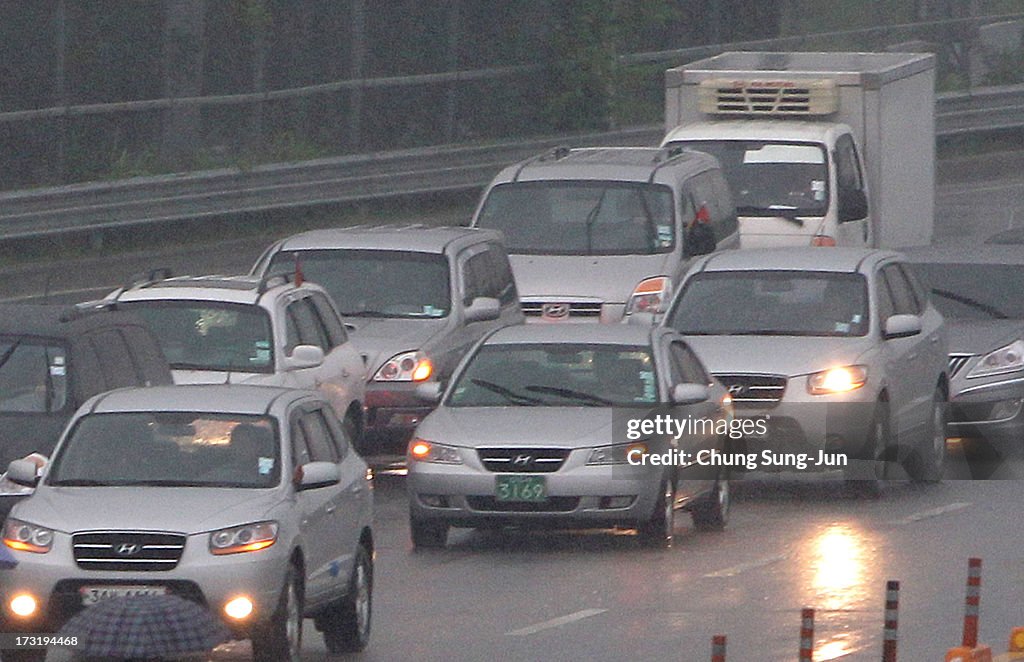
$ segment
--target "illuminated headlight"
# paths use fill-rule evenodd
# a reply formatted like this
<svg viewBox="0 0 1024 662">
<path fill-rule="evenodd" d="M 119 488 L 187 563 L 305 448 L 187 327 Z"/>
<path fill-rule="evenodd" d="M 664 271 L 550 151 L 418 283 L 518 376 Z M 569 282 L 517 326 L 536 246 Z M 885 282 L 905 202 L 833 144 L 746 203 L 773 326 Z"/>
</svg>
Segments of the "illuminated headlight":
<svg viewBox="0 0 1024 662">
<path fill-rule="evenodd" d="M 672 287 L 671 280 L 667 277 L 659 276 L 645 279 L 637 285 L 628 302 L 625 311 L 626 315 L 638 312 L 653 313 L 662 313 L 671 296 Z"/>
<path fill-rule="evenodd" d="M 4 526 L 4 544 L 10 548 L 17 550 L 44 554 L 50 551 L 54 537 L 54 532 L 49 529 L 15 519 L 8 518 Z"/>
<path fill-rule="evenodd" d="M 1024 369 L 1024 341 L 1017 340 L 1007 345 L 995 350 L 984 356 L 967 374 L 967 378 L 974 378 L 1016 371 Z"/>
<path fill-rule="evenodd" d="M 648 452 L 648 447 L 646 443 L 642 442 L 635 442 L 627 444 L 621 444 L 598 447 L 593 449 L 587 461 L 587 465 L 598 465 L 627 464 L 631 458 L 635 462 L 639 462 L 641 456 Z"/>
<path fill-rule="evenodd" d="M 209 547 L 212 554 L 217 555 L 223 555 L 257 551 L 269 547 L 276 542 L 278 531 L 278 523 L 273 521 L 265 521 L 213 531 L 210 535 Z"/>
<path fill-rule="evenodd" d="M 411 381 L 416 382 L 425 381 L 433 375 L 433 365 L 429 358 L 419 351 L 408 351 L 394 356 L 384 363 L 374 375 L 373 380 L 389 382 L 394 381 Z"/>
<path fill-rule="evenodd" d="M 863 386 L 867 379 L 867 370 L 865 366 L 854 365 L 838 367 L 812 374 L 808 378 L 808 392 L 815 395 L 844 393 L 855 390 Z"/>
<path fill-rule="evenodd" d="M 408 454 L 411 459 L 421 462 L 444 464 L 463 464 L 457 448 L 436 443 L 417 438 L 415 438 L 409 443 L 408 450 Z"/>
</svg>

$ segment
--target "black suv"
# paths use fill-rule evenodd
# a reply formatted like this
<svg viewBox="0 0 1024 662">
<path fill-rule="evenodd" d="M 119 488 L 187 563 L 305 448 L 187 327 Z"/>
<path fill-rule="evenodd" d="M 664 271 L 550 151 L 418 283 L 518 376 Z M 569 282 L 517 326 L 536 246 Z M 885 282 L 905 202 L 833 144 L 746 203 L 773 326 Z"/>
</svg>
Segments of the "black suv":
<svg viewBox="0 0 1024 662">
<path fill-rule="evenodd" d="M 129 313 L 102 309 L 85 310 L 59 305 L 0 304 L 0 467 L 34 452 L 47 455 L 52 451 L 64 426 L 79 405 L 95 394 L 121 387 L 172 384 L 171 371 L 155 337 L 144 321 Z M 10 506 L 0 498 L 0 515 L 6 514 Z"/>
</svg>

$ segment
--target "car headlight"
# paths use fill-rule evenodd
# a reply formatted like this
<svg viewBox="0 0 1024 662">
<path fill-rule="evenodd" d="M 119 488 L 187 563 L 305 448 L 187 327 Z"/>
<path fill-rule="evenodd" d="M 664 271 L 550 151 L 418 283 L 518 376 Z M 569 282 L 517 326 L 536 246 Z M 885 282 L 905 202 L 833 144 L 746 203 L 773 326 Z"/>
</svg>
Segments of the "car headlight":
<svg viewBox="0 0 1024 662">
<path fill-rule="evenodd" d="M 223 555 L 257 551 L 268 547 L 276 543 L 278 532 L 278 523 L 273 521 L 263 521 L 214 531 L 210 534 L 209 545 L 210 552 L 215 555 Z"/>
<path fill-rule="evenodd" d="M 967 374 L 967 378 L 974 378 L 1015 371 L 1024 369 L 1024 340 L 1017 340 L 1009 344 L 993 351 L 984 356 Z"/>
<path fill-rule="evenodd" d="M 807 386 L 808 392 L 815 395 L 844 393 L 858 389 L 866 383 L 867 377 L 867 367 L 859 365 L 852 365 L 833 368 L 809 375 Z"/>
<path fill-rule="evenodd" d="M 408 450 L 408 454 L 410 458 L 420 462 L 447 464 L 462 464 L 463 462 L 457 448 L 424 440 L 425 439 L 415 438 L 409 443 Z"/>
<path fill-rule="evenodd" d="M 663 275 L 644 279 L 636 286 L 627 303 L 625 311 L 627 315 L 638 312 L 642 312 L 655 314 L 663 312 L 671 296 L 672 286 L 671 280 Z"/>
<path fill-rule="evenodd" d="M 620 444 L 598 447 L 592 450 L 587 461 L 587 465 L 600 465 L 623 464 L 629 463 L 630 457 L 635 462 L 639 462 L 639 456 L 648 453 L 648 445 L 644 442 L 639 441 L 626 444 Z"/>
<path fill-rule="evenodd" d="M 373 381 L 398 382 L 412 381 L 416 382 L 425 381 L 433 375 L 433 365 L 429 358 L 421 352 L 415 350 L 397 354 L 384 363 L 373 376 Z"/>
<path fill-rule="evenodd" d="M 11 518 L 5 521 L 3 540 L 4 544 L 13 549 L 18 550 L 44 554 L 50 552 L 54 537 L 54 532 L 50 529 Z"/>
</svg>

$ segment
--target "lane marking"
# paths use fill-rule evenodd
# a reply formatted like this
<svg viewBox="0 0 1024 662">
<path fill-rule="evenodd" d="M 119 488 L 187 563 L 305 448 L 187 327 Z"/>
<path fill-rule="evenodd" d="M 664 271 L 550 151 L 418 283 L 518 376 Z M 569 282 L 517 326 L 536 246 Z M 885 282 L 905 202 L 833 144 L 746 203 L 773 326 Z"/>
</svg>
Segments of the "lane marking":
<svg viewBox="0 0 1024 662">
<path fill-rule="evenodd" d="M 918 512 L 890 522 L 893 525 L 904 525 L 936 517 L 964 509 L 973 504 L 966 502 L 955 502 L 944 506 Z"/>
<path fill-rule="evenodd" d="M 785 560 L 789 558 L 789 554 L 781 554 L 774 556 L 739 564 L 725 569 L 703 575 L 703 578 L 726 578 L 735 576 L 751 570 L 763 567 Z"/>
<path fill-rule="evenodd" d="M 586 609 L 570 614 L 512 631 L 506 632 L 506 636 L 524 636 L 531 635 L 546 630 L 555 628 L 603 613 L 607 612 L 607 609 Z"/>
</svg>

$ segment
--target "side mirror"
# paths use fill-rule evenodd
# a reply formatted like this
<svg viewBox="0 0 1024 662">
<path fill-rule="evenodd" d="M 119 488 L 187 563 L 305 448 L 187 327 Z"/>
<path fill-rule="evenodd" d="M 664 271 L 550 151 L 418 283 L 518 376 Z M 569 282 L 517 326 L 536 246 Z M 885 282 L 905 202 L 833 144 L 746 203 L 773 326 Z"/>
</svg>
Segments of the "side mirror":
<svg viewBox="0 0 1024 662">
<path fill-rule="evenodd" d="M 285 357 L 284 362 L 285 369 L 290 370 L 295 370 L 320 366 L 324 361 L 325 356 L 323 351 L 320 347 L 313 345 L 297 345 L 292 351 L 290 356 Z"/>
<path fill-rule="evenodd" d="M 922 330 L 922 321 L 920 317 L 916 315 L 906 314 L 891 315 L 885 322 L 883 329 L 883 336 L 886 340 L 890 339 L 908 337 L 920 334 Z"/>
<path fill-rule="evenodd" d="M 16 484 L 28 487 L 35 487 L 38 481 L 38 465 L 31 460 L 25 459 L 19 459 L 11 462 L 8 467 L 6 477 L 12 482 Z"/>
<path fill-rule="evenodd" d="M 674 404 L 682 405 L 697 404 L 708 400 L 710 393 L 707 385 L 692 383 L 681 383 L 674 386 L 671 393 L 671 398 Z"/>
<path fill-rule="evenodd" d="M 416 385 L 415 394 L 418 399 L 435 404 L 439 402 L 442 394 L 442 384 L 439 382 L 427 382 Z"/>
<path fill-rule="evenodd" d="M 500 318 L 501 308 L 500 303 L 497 299 L 489 297 L 475 297 L 469 306 L 465 308 L 464 317 L 466 323 L 494 320 Z"/>
<path fill-rule="evenodd" d="M 838 196 L 838 208 L 837 217 L 839 222 L 844 222 L 865 219 L 868 215 L 868 203 L 866 195 L 862 189 L 844 189 L 840 188 Z"/>
<path fill-rule="evenodd" d="M 315 461 L 303 465 L 297 469 L 295 477 L 296 491 L 302 491 L 340 484 L 341 476 L 339 466 L 333 462 Z"/>
</svg>

